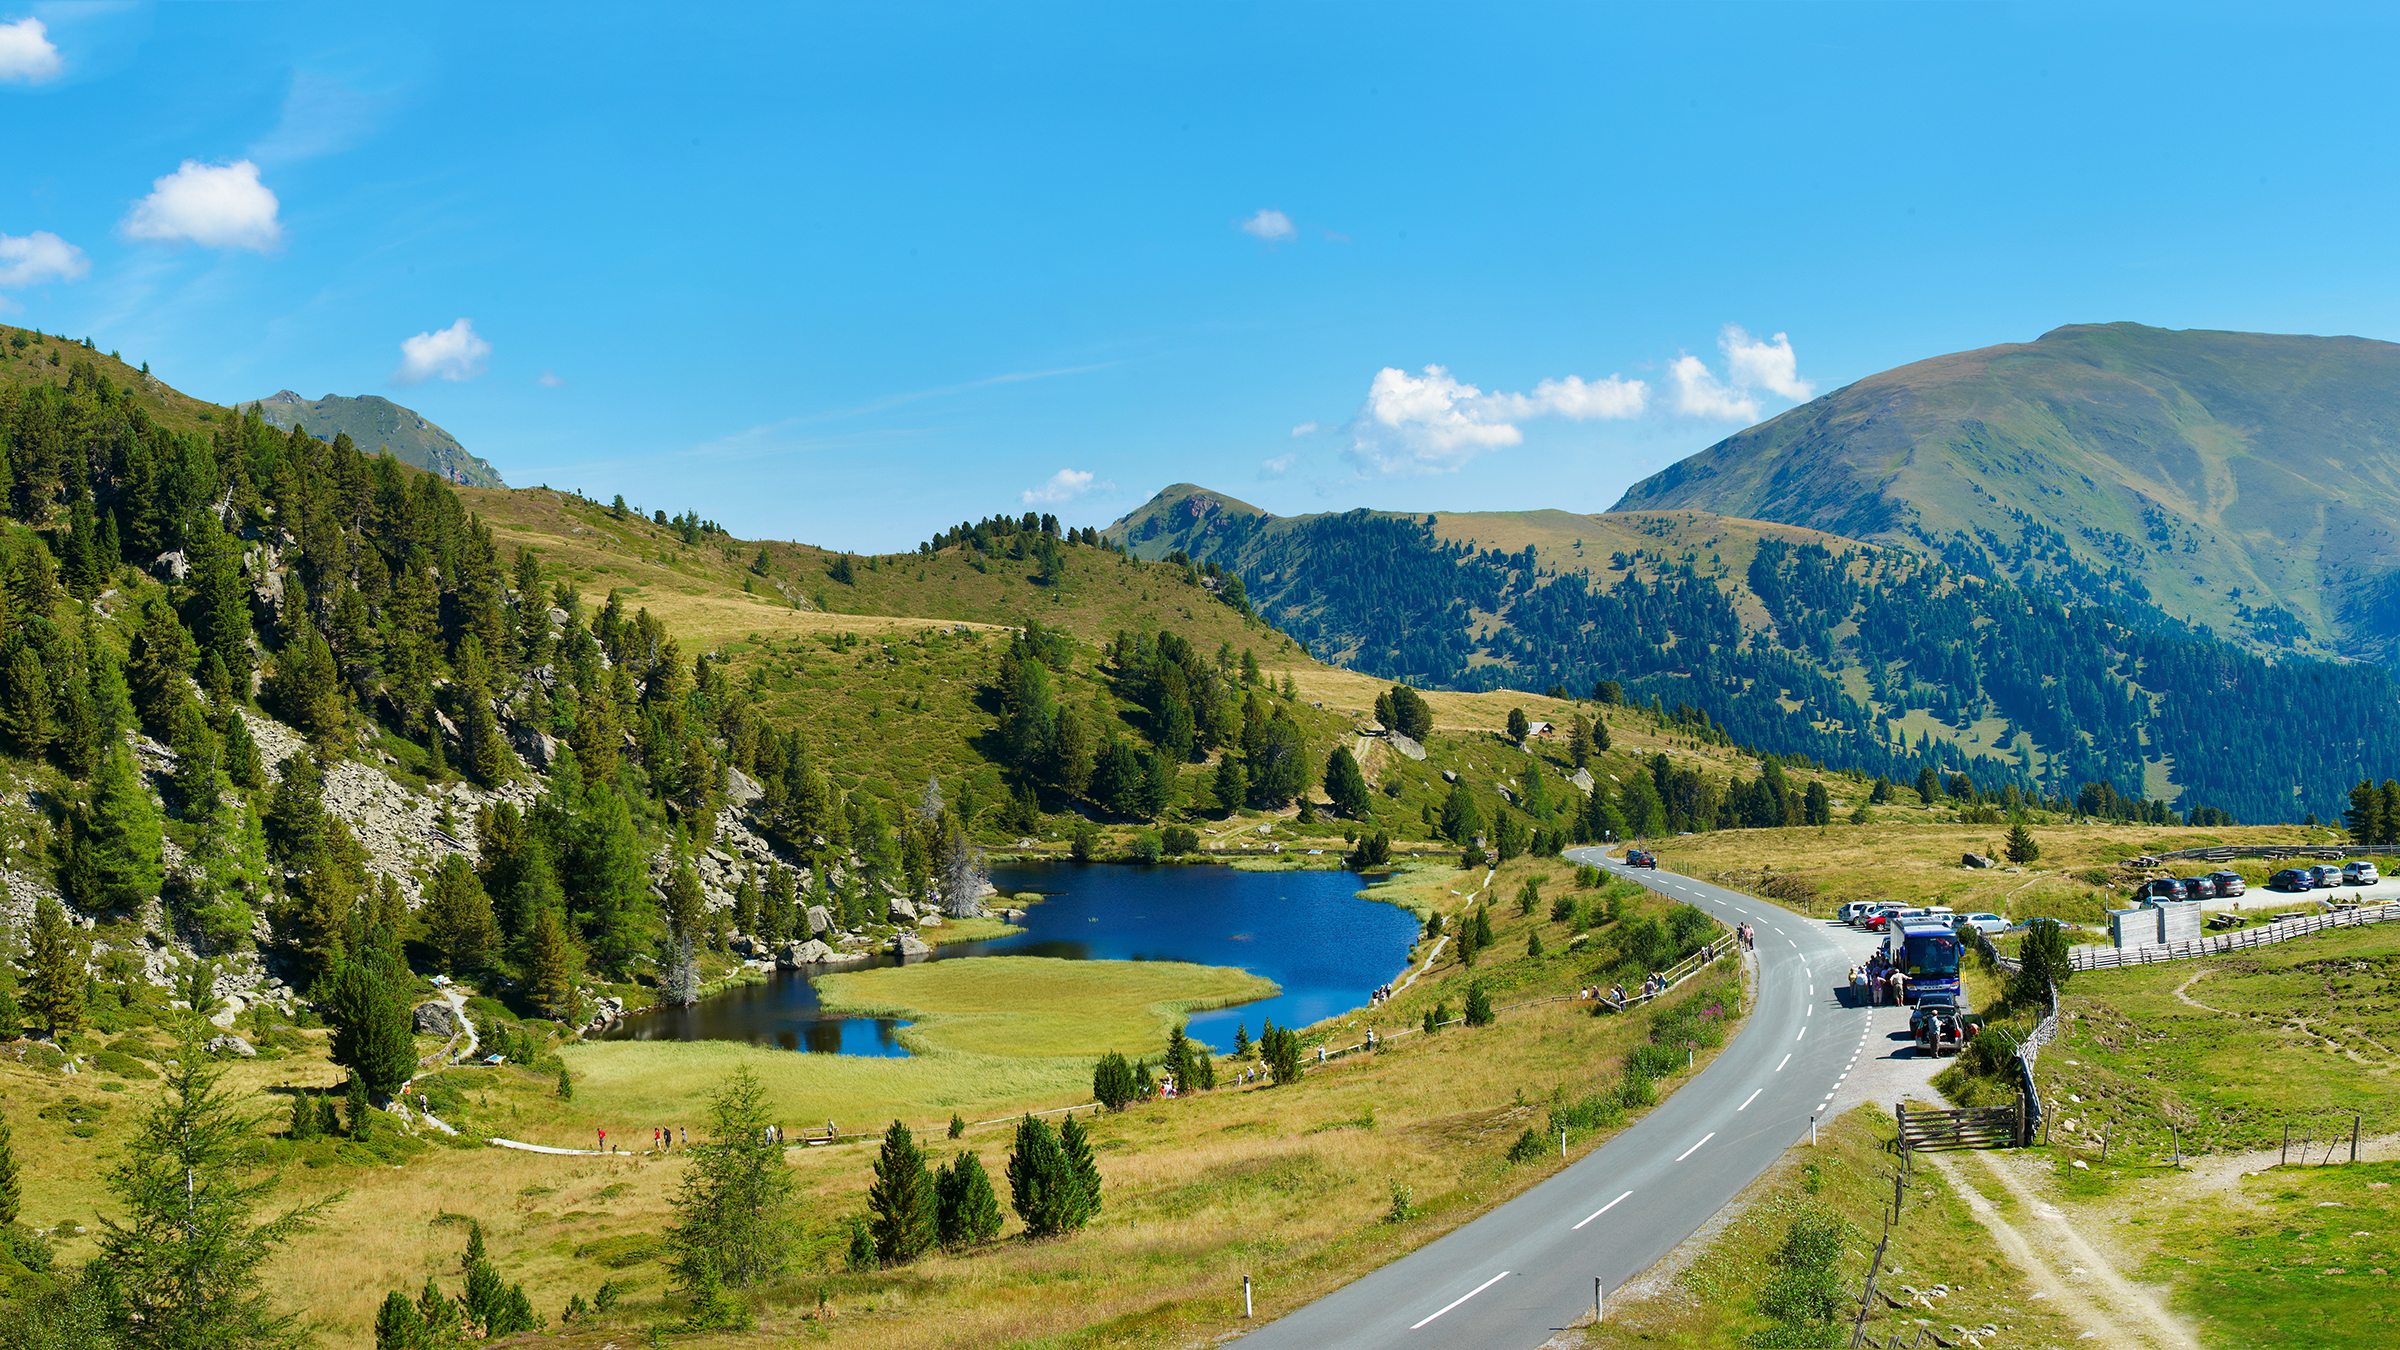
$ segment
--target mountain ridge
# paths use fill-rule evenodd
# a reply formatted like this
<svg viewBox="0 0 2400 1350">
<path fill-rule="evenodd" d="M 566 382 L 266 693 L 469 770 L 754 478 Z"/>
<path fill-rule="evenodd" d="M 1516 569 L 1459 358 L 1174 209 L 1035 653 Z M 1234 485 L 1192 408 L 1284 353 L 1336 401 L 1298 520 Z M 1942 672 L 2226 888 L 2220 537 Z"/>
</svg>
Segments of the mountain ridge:
<svg viewBox="0 0 2400 1350">
<path fill-rule="evenodd" d="M 412 409 L 376 395 L 349 396 L 328 394 L 313 401 L 285 388 L 266 398 L 235 404 L 236 409 L 256 406 L 269 424 L 287 430 L 297 426 L 327 442 L 345 432 L 362 449 L 385 452 L 410 465 L 434 473 L 460 486 L 505 487 L 501 474 L 486 460 L 470 452 L 449 432 Z"/>
</svg>

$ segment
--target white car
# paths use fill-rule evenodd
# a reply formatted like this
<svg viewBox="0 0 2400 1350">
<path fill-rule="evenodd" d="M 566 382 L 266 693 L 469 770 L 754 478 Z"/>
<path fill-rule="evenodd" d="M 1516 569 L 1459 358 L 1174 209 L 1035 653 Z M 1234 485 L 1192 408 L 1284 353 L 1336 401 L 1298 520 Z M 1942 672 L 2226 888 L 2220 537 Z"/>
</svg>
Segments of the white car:
<svg viewBox="0 0 2400 1350">
<path fill-rule="evenodd" d="M 2374 885 L 2379 883 L 2381 879 L 2378 870 L 2372 862 L 2356 861 L 2344 864 L 2342 871 L 2344 885 Z"/>
<path fill-rule="evenodd" d="M 1960 922 L 1987 934 L 1994 934 L 2005 931 L 2011 926 L 2008 920 L 1996 914 L 1985 912 L 1978 912 L 1963 916 Z"/>
</svg>

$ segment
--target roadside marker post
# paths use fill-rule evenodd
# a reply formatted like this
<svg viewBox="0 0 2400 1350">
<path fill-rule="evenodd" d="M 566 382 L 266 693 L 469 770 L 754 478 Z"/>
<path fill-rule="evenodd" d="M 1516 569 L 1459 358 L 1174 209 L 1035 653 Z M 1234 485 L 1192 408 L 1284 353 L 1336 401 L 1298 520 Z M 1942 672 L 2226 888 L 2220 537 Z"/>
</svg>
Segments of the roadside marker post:
<svg viewBox="0 0 2400 1350">
<path fill-rule="evenodd" d="M 1563 1126 L 1560 1131 L 1559 1139 L 1560 1143 L 1560 1155 L 1563 1160 L 1567 1155 L 1567 1131 Z"/>
<path fill-rule="evenodd" d="M 1252 1278 L 1246 1273 L 1243 1278 L 1244 1320 L 1250 1320 L 1253 1316 Z"/>
<path fill-rule="evenodd" d="M 1604 1322 L 1604 1291 L 1602 1281 L 1599 1277 L 1595 1277 L 1595 1325 Z"/>
<path fill-rule="evenodd" d="M 1817 1135 L 1817 1117 L 1812 1114 L 1810 1121 L 1810 1143 L 1813 1148 L 1818 1142 Z"/>
</svg>

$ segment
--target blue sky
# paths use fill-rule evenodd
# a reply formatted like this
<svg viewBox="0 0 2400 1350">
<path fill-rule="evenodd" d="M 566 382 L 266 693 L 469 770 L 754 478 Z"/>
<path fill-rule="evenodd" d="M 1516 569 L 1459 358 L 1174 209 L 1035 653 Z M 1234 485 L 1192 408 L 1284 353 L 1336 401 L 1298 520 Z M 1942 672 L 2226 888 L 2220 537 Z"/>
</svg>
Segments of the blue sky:
<svg viewBox="0 0 2400 1350">
<path fill-rule="evenodd" d="M 715 517 L 742 534 L 894 550 L 956 520 L 1034 505 L 1103 524 L 1171 481 L 1196 480 L 1275 509 L 1607 507 L 1630 482 L 1802 398 L 1904 361 L 2093 320 L 2397 337 L 2394 24 L 2379 8 L 1990 5 L 800 7 L 37 5 L 0 1 L 0 319 L 93 339 L 206 399 L 377 392 L 440 421 L 509 477 Z"/>
</svg>

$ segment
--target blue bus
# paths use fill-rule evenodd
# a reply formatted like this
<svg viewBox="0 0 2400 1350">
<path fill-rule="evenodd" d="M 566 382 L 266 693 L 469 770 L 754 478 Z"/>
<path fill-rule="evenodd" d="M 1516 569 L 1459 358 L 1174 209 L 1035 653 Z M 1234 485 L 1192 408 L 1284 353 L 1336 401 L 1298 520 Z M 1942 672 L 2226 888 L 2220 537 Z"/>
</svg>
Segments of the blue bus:
<svg viewBox="0 0 2400 1350">
<path fill-rule="evenodd" d="M 1963 1006 L 1960 972 L 1962 945 L 1954 929 L 1942 923 L 1913 921 L 1886 934 L 1886 960 L 1907 976 L 1906 993 L 1910 1002 L 1944 1001 Z"/>
</svg>

